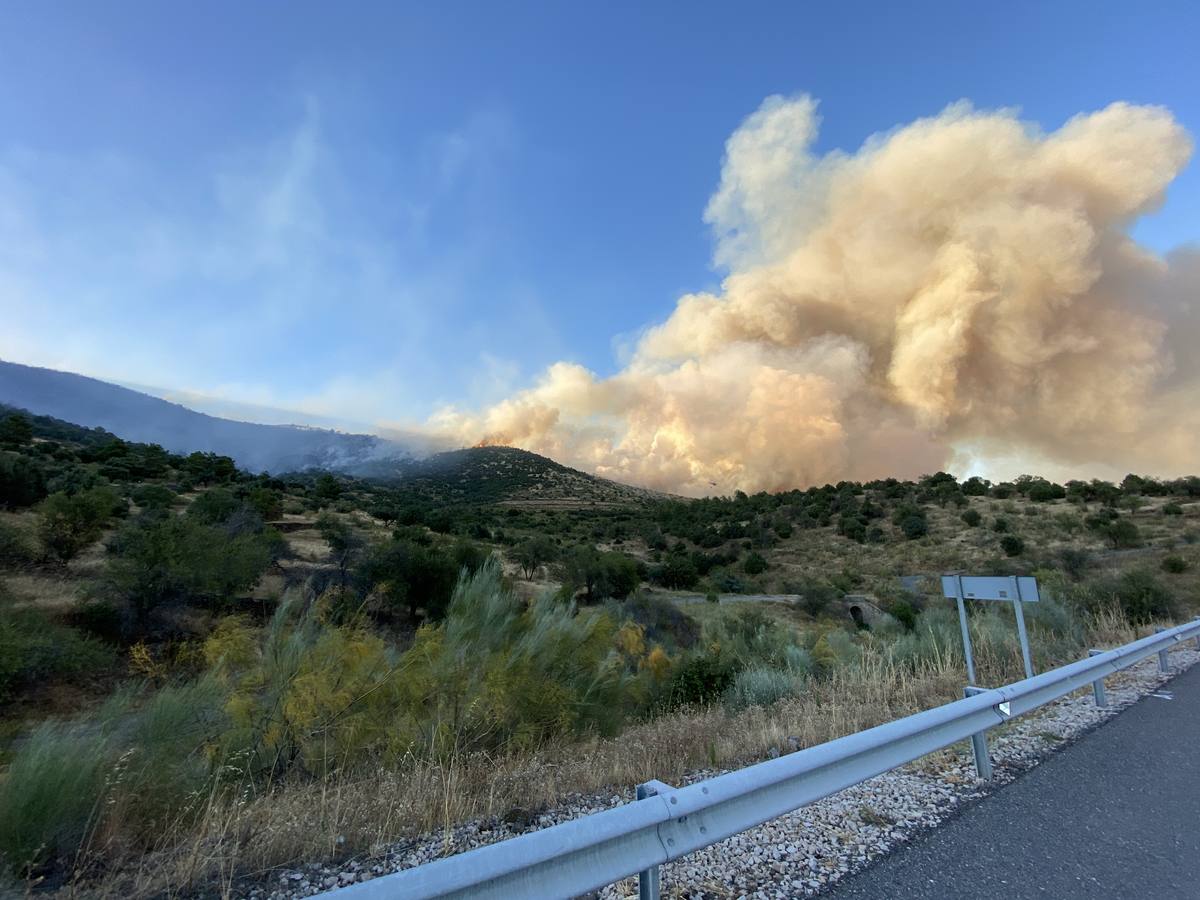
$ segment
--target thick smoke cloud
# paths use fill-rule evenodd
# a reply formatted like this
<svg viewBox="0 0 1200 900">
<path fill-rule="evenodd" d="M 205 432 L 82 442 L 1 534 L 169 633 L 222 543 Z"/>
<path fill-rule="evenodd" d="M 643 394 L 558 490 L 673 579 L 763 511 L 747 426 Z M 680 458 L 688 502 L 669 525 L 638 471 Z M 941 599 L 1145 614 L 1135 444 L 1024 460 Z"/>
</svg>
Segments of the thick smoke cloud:
<svg viewBox="0 0 1200 900">
<path fill-rule="evenodd" d="M 1117 103 L 1046 134 L 1009 112 L 980 112 L 964 103 L 867 141 L 855 154 L 814 154 L 820 119 L 813 99 L 773 97 L 746 120 L 727 142 L 721 182 L 705 213 L 717 239 L 716 262 L 730 271 L 719 294 L 684 295 L 670 318 L 645 332 L 625 370 L 605 379 L 567 362 L 550 367 L 536 386 L 477 414 L 446 409 L 430 424 L 466 443 L 503 443 L 524 447 L 608 477 L 689 494 L 788 488 L 844 478 L 910 476 L 950 465 L 957 447 L 1060 461 L 1083 470 L 1092 465 L 1172 474 L 1197 468 L 1200 429 L 1197 295 L 1200 255 L 1192 249 L 1159 258 L 1128 237 L 1133 220 L 1154 208 L 1190 156 L 1191 140 L 1166 109 Z"/>
</svg>

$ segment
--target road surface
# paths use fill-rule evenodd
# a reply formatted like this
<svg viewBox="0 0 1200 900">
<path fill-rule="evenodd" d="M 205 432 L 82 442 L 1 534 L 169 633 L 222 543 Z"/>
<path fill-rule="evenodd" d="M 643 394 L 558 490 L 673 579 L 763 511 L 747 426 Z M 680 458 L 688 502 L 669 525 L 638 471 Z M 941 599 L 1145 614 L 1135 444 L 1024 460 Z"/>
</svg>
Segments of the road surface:
<svg viewBox="0 0 1200 900">
<path fill-rule="evenodd" d="M 1200 898 L 1200 665 L 1167 683 L 1159 692 L 1174 699 L 1147 696 L 1045 762 L 911 844 L 905 845 L 859 874 L 842 880 L 821 895 L 829 900 L 947 900 L 1046 898 Z"/>
</svg>

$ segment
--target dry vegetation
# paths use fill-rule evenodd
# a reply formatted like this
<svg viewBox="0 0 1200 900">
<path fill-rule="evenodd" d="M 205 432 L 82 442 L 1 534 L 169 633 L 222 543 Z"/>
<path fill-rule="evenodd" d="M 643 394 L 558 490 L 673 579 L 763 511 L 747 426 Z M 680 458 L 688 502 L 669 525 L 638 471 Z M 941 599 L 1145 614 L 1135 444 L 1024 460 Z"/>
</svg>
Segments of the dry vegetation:
<svg viewBox="0 0 1200 900">
<path fill-rule="evenodd" d="M 1153 622 L 1194 613 L 1200 481 L 997 485 L 961 484 L 946 476 L 687 502 L 600 482 L 528 454 L 493 447 L 464 452 L 463 467 L 416 471 L 412 483 L 382 483 L 311 474 L 282 479 L 250 478 L 211 456 L 179 458 L 47 420 L 35 438 L 0 452 L 10 474 L 30 458 L 61 498 L 10 503 L 0 521 L 0 642 L 17 667 L 1 670 L 0 767 L 0 853 L 11 878 L 80 895 L 137 896 L 216 891 L 297 862 L 376 852 L 391 841 L 481 817 L 524 817 L 573 793 L 625 788 L 651 777 L 675 782 L 696 770 L 729 767 L 856 731 L 960 696 L 963 674 L 956 620 L 932 583 L 902 586 L 899 576 L 933 576 L 945 570 L 1037 574 L 1048 598 L 1027 613 L 1039 669 L 1080 657 L 1091 646 L 1124 642 Z M 971 620 L 983 682 L 997 683 L 1021 677 L 1011 611 L 981 604 Z M 882 610 L 863 631 L 848 616 L 848 597 Z M 78 540 L 54 532 L 67 513 L 80 516 Z M 215 540 L 237 564 L 211 552 Z"/>
</svg>

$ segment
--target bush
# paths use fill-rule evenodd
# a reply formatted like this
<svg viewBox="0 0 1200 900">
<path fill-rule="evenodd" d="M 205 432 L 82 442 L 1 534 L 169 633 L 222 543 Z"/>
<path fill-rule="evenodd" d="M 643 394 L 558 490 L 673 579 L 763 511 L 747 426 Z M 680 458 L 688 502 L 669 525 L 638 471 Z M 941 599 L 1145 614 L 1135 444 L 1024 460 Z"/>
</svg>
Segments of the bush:
<svg viewBox="0 0 1200 900">
<path fill-rule="evenodd" d="M 968 509 L 961 516 L 963 522 L 970 527 L 975 527 L 979 526 L 982 520 L 981 514 L 976 510 L 972 509 Z"/>
<path fill-rule="evenodd" d="M 666 600 L 637 593 L 618 606 L 614 603 L 609 612 L 615 619 L 620 615 L 642 626 L 647 641 L 684 649 L 693 647 L 701 637 L 701 626 L 695 619 L 688 615 L 675 604 Z"/>
<path fill-rule="evenodd" d="M 777 669 L 762 667 L 756 667 L 739 672 L 726 692 L 726 702 L 734 709 L 740 709 L 756 706 L 767 706 L 796 693 L 798 685 L 796 677 Z"/>
<path fill-rule="evenodd" d="M 1077 548 L 1064 548 L 1059 555 L 1064 571 L 1074 579 L 1079 579 L 1091 558 L 1088 553 Z"/>
<path fill-rule="evenodd" d="M 1009 524 L 1006 518 L 998 517 L 993 521 L 993 530 L 997 533 L 1007 533 L 1009 530 Z"/>
<path fill-rule="evenodd" d="M 37 553 L 30 538 L 21 528 L 4 521 L 0 521 L 0 568 L 14 568 L 30 564 L 36 560 Z"/>
<path fill-rule="evenodd" d="M 20 454 L 0 451 L 0 507 L 15 508 L 28 507 L 42 500 L 47 494 L 46 473 L 42 466 Z"/>
<path fill-rule="evenodd" d="M 212 488 L 202 493 L 188 506 L 187 515 L 204 524 L 211 525 L 223 523 L 231 517 L 242 505 L 241 501 L 236 498 L 231 491 L 224 488 Z"/>
<path fill-rule="evenodd" d="M 1145 569 L 1134 569 L 1124 573 L 1114 581 L 1104 582 L 1100 588 L 1102 595 L 1114 596 L 1129 622 L 1135 625 L 1143 625 L 1157 619 L 1174 619 L 1178 611 L 1175 597 L 1153 573 Z"/>
<path fill-rule="evenodd" d="M 423 610 L 425 620 L 436 621 L 443 618 L 450 603 L 459 577 L 460 567 L 453 558 L 439 547 L 394 539 L 371 549 L 355 571 L 355 581 L 362 599 L 374 595 L 376 603 L 374 609 L 386 622 L 398 619 L 400 611 L 406 611 L 409 622 L 414 625 L 420 621 Z"/>
<path fill-rule="evenodd" d="M 98 538 L 103 527 L 111 517 L 123 511 L 125 502 L 108 486 L 98 486 L 71 496 L 63 492 L 52 493 L 38 508 L 40 520 L 38 530 L 41 543 L 49 554 L 64 563 L 75 557 L 80 551 Z"/>
<path fill-rule="evenodd" d="M 1173 555 L 1164 558 L 1161 563 L 1161 566 L 1164 571 L 1171 574 L 1180 574 L 1186 571 L 1189 567 L 1188 562 L 1179 556 Z"/>
<path fill-rule="evenodd" d="M 56 623 L 40 609 L 29 607 L 17 608 L 0 608 L 0 699 L 6 699 L 25 687 L 57 680 L 75 680 L 91 678 L 110 669 L 115 662 L 115 655 L 107 646 L 68 627 Z"/>
<path fill-rule="evenodd" d="M 168 509 L 178 501 L 178 496 L 175 492 L 163 485 L 155 484 L 146 484 L 138 487 L 132 492 L 131 497 L 135 504 L 145 509 Z"/>
<path fill-rule="evenodd" d="M 746 558 L 743 564 L 743 568 L 746 573 L 750 575 L 756 575 L 766 571 L 767 565 L 766 559 L 756 552 L 751 552 Z"/>
<path fill-rule="evenodd" d="M 1162 514 L 1170 516 L 1179 516 L 1183 515 L 1183 510 L 1181 505 L 1173 502 L 1168 502 L 1162 508 Z"/>
<path fill-rule="evenodd" d="M 202 524 L 192 516 L 168 516 L 164 518 L 133 522 L 124 527 L 109 545 L 111 558 L 104 577 L 105 586 L 111 596 L 128 602 L 136 620 L 143 623 L 150 610 L 167 604 L 200 604 L 214 609 L 254 585 L 271 562 L 276 550 L 278 535 L 274 532 L 230 534 L 222 528 Z"/>
<path fill-rule="evenodd" d="M 1103 534 L 1115 549 L 1126 549 L 1138 547 L 1141 543 L 1140 532 L 1137 526 L 1127 518 L 1119 518 L 1104 526 Z"/>
<path fill-rule="evenodd" d="M 1008 557 L 1013 557 L 1018 556 L 1024 553 L 1025 547 L 1024 541 L 1015 535 L 1008 534 L 1001 539 L 1001 547 Z"/>
<path fill-rule="evenodd" d="M 906 601 L 900 600 L 891 604 L 889 612 L 904 628 L 906 631 L 911 632 L 914 630 L 917 618 L 917 611 L 911 604 Z"/>
<path fill-rule="evenodd" d="M 732 662 L 715 653 L 707 651 L 688 655 L 673 673 L 668 692 L 671 705 L 687 705 L 711 703 L 721 697 L 731 686 L 736 675 L 736 669 Z"/>
<path fill-rule="evenodd" d="M 0 818 L 0 858 L 14 875 L 20 878 L 50 860 L 69 857 L 82 844 L 94 807 L 101 795 L 111 762 L 102 743 L 55 722 L 46 722 L 38 726 L 19 749 L 0 784 L 0 806 L 5 812 Z"/>
<path fill-rule="evenodd" d="M 823 614 L 837 598 L 837 591 L 830 585 L 814 581 L 806 581 L 792 587 L 791 592 L 799 594 L 799 606 L 809 615 L 816 618 Z"/>
<path fill-rule="evenodd" d="M 664 560 L 662 564 L 654 568 L 651 573 L 651 579 L 667 588 L 678 589 L 688 589 L 694 586 L 699 579 L 699 574 L 693 561 L 687 554 L 680 552 L 671 552 Z"/>
</svg>

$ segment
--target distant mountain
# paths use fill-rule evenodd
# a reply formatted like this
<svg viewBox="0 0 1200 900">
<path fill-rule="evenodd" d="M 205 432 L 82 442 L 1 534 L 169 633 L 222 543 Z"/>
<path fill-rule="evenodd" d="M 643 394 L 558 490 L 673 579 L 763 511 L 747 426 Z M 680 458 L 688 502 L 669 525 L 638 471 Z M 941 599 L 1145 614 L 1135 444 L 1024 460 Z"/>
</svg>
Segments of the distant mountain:
<svg viewBox="0 0 1200 900">
<path fill-rule="evenodd" d="M 264 425 L 213 417 L 140 392 L 81 375 L 0 361 L 0 403 L 89 427 L 100 427 L 126 440 L 158 444 L 175 453 L 214 452 L 233 458 L 242 469 L 275 473 L 320 468 L 356 474 L 371 469 L 382 472 L 414 457 L 413 448 L 375 436 L 293 425 Z"/>
<path fill-rule="evenodd" d="M 406 493 L 439 504 L 499 504 L 550 509 L 565 508 L 624 506 L 664 498 L 668 495 L 600 478 L 565 466 L 532 452 L 505 446 L 487 446 L 437 453 L 426 458 L 364 466 L 361 475 L 395 483 Z"/>
</svg>

